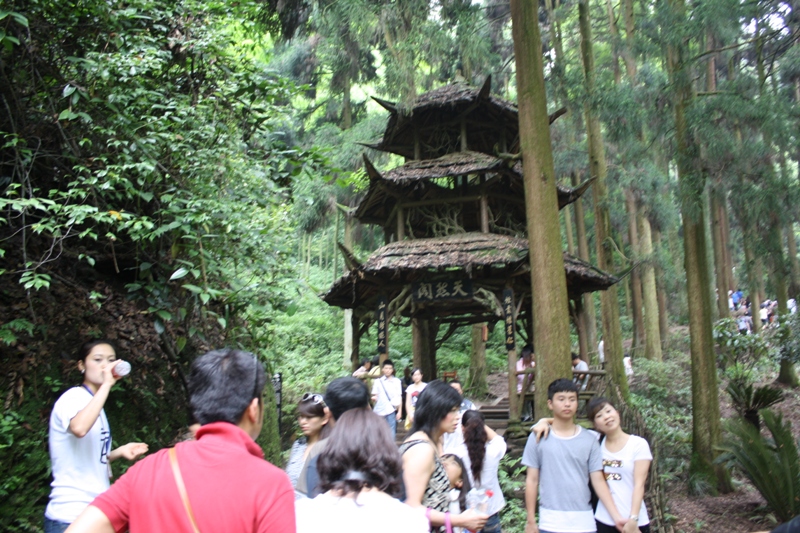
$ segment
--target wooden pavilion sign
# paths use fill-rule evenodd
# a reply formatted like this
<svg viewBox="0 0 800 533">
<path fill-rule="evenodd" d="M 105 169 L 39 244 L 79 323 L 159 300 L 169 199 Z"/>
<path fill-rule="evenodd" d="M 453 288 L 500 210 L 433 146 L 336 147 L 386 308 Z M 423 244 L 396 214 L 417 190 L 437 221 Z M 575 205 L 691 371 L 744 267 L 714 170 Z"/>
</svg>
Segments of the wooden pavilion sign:
<svg viewBox="0 0 800 533">
<path fill-rule="evenodd" d="M 459 299 L 468 299 L 473 297 L 473 289 L 471 280 L 466 279 L 460 280 L 445 280 L 433 282 L 416 282 L 412 284 L 413 298 L 414 302 L 428 302 Z"/>
<path fill-rule="evenodd" d="M 509 288 L 503 290 L 503 310 L 504 318 L 505 340 L 506 350 L 510 351 L 515 349 L 514 308 L 513 290 Z"/>
<path fill-rule="evenodd" d="M 376 314 L 376 318 L 378 327 L 377 337 L 378 341 L 377 346 L 378 355 L 388 353 L 387 338 L 387 303 L 386 298 L 382 296 L 378 301 L 378 306 Z"/>
</svg>

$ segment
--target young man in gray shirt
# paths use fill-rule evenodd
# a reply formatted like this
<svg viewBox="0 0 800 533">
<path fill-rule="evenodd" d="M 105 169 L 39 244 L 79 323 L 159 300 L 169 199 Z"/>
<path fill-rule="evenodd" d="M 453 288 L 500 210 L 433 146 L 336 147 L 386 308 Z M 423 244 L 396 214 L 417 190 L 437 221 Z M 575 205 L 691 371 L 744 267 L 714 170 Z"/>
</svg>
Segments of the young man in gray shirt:
<svg viewBox="0 0 800 533">
<path fill-rule="evenodd" d="M 549 438 L 537 443 L 535 433 L 530 434 L 523 455 L 522 462 L 527 468 L 525 497 L 527 514 L 526 533 L 596 533 L 594 515 L 590 501 L 589 481 L 600 499 L 609 511 L 620 530 L 627 522 L 616 509 L 603 474 L 601 451 L 595 435 L 575 424 L 574 419 L 578 405 L 578 386 L 570 379 L 557 379 L 548 388 L 548 407 L 553 413 L 553 420 Z M 537 500 L 540 496 L 539 524 L 536 521 Z"/>
</svg>

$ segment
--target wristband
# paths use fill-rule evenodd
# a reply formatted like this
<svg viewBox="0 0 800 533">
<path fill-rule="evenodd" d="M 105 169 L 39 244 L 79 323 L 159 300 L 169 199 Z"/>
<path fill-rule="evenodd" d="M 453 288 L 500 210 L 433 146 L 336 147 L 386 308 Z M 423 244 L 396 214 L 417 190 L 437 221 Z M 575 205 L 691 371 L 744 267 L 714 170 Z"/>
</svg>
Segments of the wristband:
<svg viewBox="0 0 800 533">
<path fill-rule="evenodd" d="M 630 517 L 629 515 L 629 520 L 637 520 L 638 522 L 638 515 L 631 515 Z"/>
<path fill-rule="evenodd" d="M 452 533 L 453 529 L 452 528 L 450 513 L 448 510 L 446 513 L 445 511 L 445 528 L 447 533 Z"/>
<path fill-rule="evenodd" d="M 429 523 L 430 525 L 430 516 L 432 508 L 428 507 L 425 512 L 425 516 Z"/>
</svg>

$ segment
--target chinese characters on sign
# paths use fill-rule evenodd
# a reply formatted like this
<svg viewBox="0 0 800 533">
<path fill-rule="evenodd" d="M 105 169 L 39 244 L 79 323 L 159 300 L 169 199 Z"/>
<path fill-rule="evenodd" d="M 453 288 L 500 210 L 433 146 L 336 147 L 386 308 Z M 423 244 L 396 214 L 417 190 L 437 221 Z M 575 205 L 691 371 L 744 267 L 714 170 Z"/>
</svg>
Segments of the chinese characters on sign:
<svg viewBox="0 0 800 533">
<path fill-rule="evenodd" d="M 514 299 L 512 289 L 504 289 L 503 294 L 503 311 L 504 319 L 505 345 L 507 352 L 515 349 Z"/>
<path fill-rule="evenodd" d="M 378 306 L 376 314 L 376 319 L 378 326 L 378 355 L 388 353 L 387 344 L 387 305 L 386 298 L 382 296 L 378 301 Z"/>
<path fill-rule="evenodd" d="M 416 302 L 426 302 L 451 299 L 467 299 L 473 297 L 472 281 L 468 280 L 447 280 L 432 282 L 417 282 L 412 285 L 413 293 L 413 300 Z"/>
</svg>

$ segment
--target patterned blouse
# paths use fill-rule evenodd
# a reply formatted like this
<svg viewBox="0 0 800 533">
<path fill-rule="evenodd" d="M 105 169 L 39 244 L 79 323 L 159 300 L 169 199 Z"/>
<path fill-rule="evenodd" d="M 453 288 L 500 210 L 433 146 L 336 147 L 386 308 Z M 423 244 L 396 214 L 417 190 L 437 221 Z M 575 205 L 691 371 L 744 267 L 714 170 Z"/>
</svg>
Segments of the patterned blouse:
<svg viewBox="0 0 800 533">
<path fill-rule="evenodd" d="M 285 470 L 290 480 L 293 487 L 296 487 L 297 483 L 305 462 L 305 457 L 304 457 L 307 446 L 307 441 L 305 437 L 301 437 L 295 441 L 291 449 L 290 456 Z"/>
<path fill-rule="evenodd" d="M 422 500 L 422 506 L 445 513 L 449 510 L 449 503 L 448 494 L 450 487 L 449 480 L 438 453 L 435 451 L 434 458 L 435 466 Z M 431 442 L 421 439 L 405 442 L 398 448 L 402 456 L 406 451 L 417 444 L 424 443 L 433 446 Z M 445 526 L 431 526 L 431 532 L 441 533 L 445 533 Z"/>
</svg>

